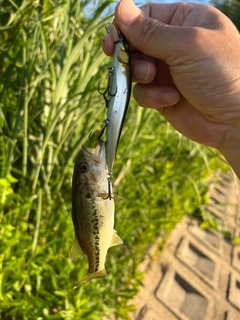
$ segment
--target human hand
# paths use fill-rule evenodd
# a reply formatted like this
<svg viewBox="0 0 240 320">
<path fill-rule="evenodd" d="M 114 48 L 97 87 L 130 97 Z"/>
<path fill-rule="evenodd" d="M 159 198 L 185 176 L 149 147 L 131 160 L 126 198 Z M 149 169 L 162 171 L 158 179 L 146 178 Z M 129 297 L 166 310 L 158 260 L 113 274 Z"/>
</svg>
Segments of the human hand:
<svg viewBox="0 0 240 320">
<path fill-rule="evenodd" d="M 130 46 L 133 75 L 133 81 L 137 82 L 133 90 L 134 97 L 140 106 L 156 109 L 180 132 L 192 140 L 219 149 L 228 158 L 233 149 L 237 147 L 240 155 L 240 37 L 238 31 L 229 19 L 215 8 L 205 5 L 189 3 L 161 4 L 150 3 L 138 9 L 131 0 L 123 0 L 116 6 L 114 22 L 125 36 Z M 106 36 L 103 43 L 103 48 L 106 54 L 113 55 L 113 44 L 110 37 Z"/>
</svg>

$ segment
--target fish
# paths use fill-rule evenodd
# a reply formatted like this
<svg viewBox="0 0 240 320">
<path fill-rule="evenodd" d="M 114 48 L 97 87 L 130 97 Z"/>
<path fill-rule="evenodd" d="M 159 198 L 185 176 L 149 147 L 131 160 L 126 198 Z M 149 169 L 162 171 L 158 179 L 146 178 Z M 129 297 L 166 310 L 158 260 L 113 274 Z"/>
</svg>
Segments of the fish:
<svg viewBox="0 0 240 320">
<path fill-rule="evenodd" d="M 94 149 L 83 146 L 76 159 L 74 169 L 72 183 L 72 219 L 75 231 L 75 239 L 69 254 L 68 261 L 74 261 L 83 254 L 87 255 L 88 263 L 88 270 L 86 274 L 78 284 L 73 288 L 75 289 L 89 280 L 106 277 L 105 262 L 108 250 L 110 247 L 122 244 L 123 242 L 114 229 L 114 201 L 113 197 L 109 197 L 109 184 L 111 184 L 108 174 L 106 159 L 105 142 L 101 139 Z"/>
</svg>

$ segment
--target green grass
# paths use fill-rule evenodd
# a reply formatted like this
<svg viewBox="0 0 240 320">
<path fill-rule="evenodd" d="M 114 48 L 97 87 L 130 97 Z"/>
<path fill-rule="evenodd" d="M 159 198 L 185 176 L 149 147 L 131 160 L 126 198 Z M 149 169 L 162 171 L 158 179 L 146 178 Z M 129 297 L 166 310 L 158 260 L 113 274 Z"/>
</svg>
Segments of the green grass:
<svg viewBox="0 0 240 320">
<path fill-rule="evenodd" d="M 109 250 L 106 266 L 108 276 L 105 280 L 92 281 L 73 291 L 73 287 L 85 273 L 87 266 L 86 258 L 69 264 L 67 258 L 74 236 L 71 218 L 71 182 L 75 157 L 83 144 L 91 144 L 88 135 L 101 129 L 105 113 L 105 103 L 97 88 L 100 80 L 101 87 L 106 85 L 107 69 L 112 60 L 102 55 L 101 40 L 106 22 L 112 21 L 106 14 L 109 2 L 96 2 L 91 12 L 83 13 L 88 1 L 43 1 L 39 4 L 24 0 L 20 1 L 5 1 L 0 9 L 1 18 L 0 33 L 0 253 L 0 318 L 5 320 L 16 319 L 100 319 L 106 313 L 128 320 L 128 313 L 132 308 L 128 300 L 136 294 L 143 276 L 136 268 L 143 260 L 149 247 L 160 234 L 163 241 L 178 221 L 186 214 L 197 214 L 206 200 L 206 180 L 212 167 L 220 166 L 219 162 L 207 149 L 187 140 L 173 130 L 155 111 L 140 109 L 132 99 L 124 126 L 114 170 L 116 217 L 115 227 L 125 244 Z"/>
</svg>

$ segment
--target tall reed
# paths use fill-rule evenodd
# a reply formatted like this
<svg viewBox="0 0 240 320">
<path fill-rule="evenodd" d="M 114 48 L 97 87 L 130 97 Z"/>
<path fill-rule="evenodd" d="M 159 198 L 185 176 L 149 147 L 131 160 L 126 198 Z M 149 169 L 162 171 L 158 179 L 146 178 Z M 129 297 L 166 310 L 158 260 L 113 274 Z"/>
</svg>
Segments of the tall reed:
<svg viewBox="0 0 240 320">
<path fill-rule="evenodd" d="M 107 86 L 107 68 L 112 62 L 102 54 L 101 39 L 105 32 L 104 27 L 111 19 L 108 13 L 112 6 L 111 2 L 66 0 L 52 1 L 11 0 L 1 3 L 0 36 L 0 223 L 0 318 L 5 320 L 20 319 L 101 319 L 105 312 L 123 319 L 129 319 L 129 299 L 135 294 L 143 276 L 137 271 L 138 264 L 143 260 L 148 247 L 159 234 L 164 238 L 184 214 L 196 212 L 205 201 L 206 185 L 202 179 L 208 176 L 212 155 L 204 149 L 186 140 L 161 119 L 156 111 L 140 109 L 132 99 L 124 126 L 114 170 L 113 181 L 115 186 L 116 218 L 116 228 L 124 243 L 122 247 L 110 249 L 106 266 L 108 274 L 107 279 L 86 284 L 77 291 L 71 289 L 86 271 L 87 261 L 83 259 L 73 264 L 67 264 L 66 260 L 74 235 L 71 219 L 71 181 L 75 157 L 83 144 L 91 144 L 88 138 L 90 131 L 101 130 L 105 112 L 105 102 L 98 92 L 98 85 Z"/>
</svg>

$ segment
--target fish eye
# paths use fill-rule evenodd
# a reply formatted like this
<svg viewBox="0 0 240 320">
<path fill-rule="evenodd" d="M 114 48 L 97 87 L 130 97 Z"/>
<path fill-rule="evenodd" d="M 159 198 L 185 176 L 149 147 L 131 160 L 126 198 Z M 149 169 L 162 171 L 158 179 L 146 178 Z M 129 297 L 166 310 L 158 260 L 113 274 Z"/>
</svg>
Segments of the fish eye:
<svg viewBox="0 0 240 320">
<path fill-rule="evenodd" d="M 88 163 L 84 162 L 81 162 L 79 166 L 80 166 L 80 169 L 82 173 L 85 173 L 88 169 Z"/>
</svg>

